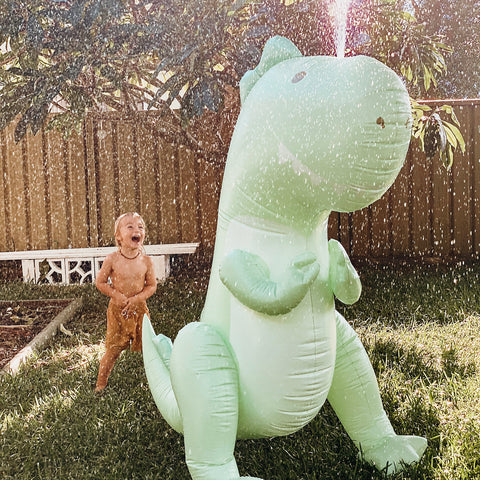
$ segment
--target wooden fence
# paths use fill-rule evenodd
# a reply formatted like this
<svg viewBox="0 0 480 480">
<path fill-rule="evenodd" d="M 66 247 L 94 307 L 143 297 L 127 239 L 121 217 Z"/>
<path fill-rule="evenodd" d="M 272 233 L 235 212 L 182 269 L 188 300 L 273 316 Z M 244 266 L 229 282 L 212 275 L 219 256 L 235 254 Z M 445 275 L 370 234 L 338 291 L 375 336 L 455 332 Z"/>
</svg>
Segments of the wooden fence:
<svg viewBox="0 0 480 480">
<path fill-rule="evenodd" d="M 217 209 L 223 171 L 221 163 L 209 161 L 184 147 L 175 146 L 167 142 L 147 123 L 122 119 L 115 115 L 87 118 L 82 133 L 65 142 L 58 133 L 42 131 L 35 136 L 29 134 L 18 145 L 13 142 L 13 126 L 0 133 L 0 251 L 107 246 L 113 244 L 113 226 L 115 218 L 125 211 L 138 210 L 147 222 L 147 243 L 201 242 L 202 252 L 210 255 L 214 243 Z M 370 207 L 352 214 L 332 214 L 330 221 L 330 236 L 340 239 L 352 257 L 385 260 L 404 258 L 417 260 L 435 258 L 441 261 L 476 258 L 480 250 L 480 100 L 453 101 L 468 146 L 465 155 L 456 154 L 453 168 L 449 173 L 437 161 L 427 162 L 424 155 L 411 147 L 404 167 L 396 182 L 383 198 Z"/>
<path fill-rule="evenodd" d="M 151 124 L 122 120 L 115 115 L 87 118 L 83 128 L 83 135 L 75 135 L 66 142 L 56 131 L 41 131 L 35 136 L 29 134 L 17 146 L 13 140 L 13 127 L 2 132 L 0 138 L 0 166 L 2 173 L 0 180 L 0 251 L 108 246 L 114 244 L 113 227 L 115 219 L 122 213 L 128 211 L 140 211 L 147 226 L 147 243 L 166 243 L 199 242 L 207 249 L 212 247 L 215 235 L 216 214 L 223 170 L 222 166 L 198 157 L 184 147 L 177 147 L 162 140 Z"/>
</svg>

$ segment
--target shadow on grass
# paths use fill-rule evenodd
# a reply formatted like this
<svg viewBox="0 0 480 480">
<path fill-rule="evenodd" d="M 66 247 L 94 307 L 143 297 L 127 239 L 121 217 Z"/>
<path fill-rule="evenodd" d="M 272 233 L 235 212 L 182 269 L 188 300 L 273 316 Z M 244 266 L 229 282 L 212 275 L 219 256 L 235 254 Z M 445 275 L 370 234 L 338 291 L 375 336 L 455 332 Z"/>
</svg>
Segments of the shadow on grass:
<svg viewBox="0 0 480 480">
<path fill-rule="evenodd" d="M 288 436 L 269 439 L 249 440 L 237 441 L 236 456 L 241 473 L 253 475 L 270 480 L 283 480 L 346 479 L 382 479 L 382 474 L 359 460 L 357 454 L 357 450 L 346 434 L 331 407 L 327 402 L 322 408 L 319 414 L 312 422 L 296 433 Z"/>
<path fill-rule="evenodd" d="M 428 438 L 428 446 L 423 459 L 408 478 L 429 478 L 438 465 L 441 450 L 449 443 L 442 435 L 442 427 L 438 407 L 432 399 L 431 394 L 438 399 L 437 389 L 441 389 L 443 402 L 455 403 L 459 385 L 469 378 L 476 375 L 475 363 L 461 363 L 455 350 L 452 346 L 443 350 L 440 361 L 436 363 L 415 346 L 404 348 L 392 340 L 374 340 L 365 346 L 378 379 L 383 377 L 381 396 L 388 416 L 397 434 L 415 434 Z"/>
<path fill-rule="evenodd" d="M 245 440 L 237 442 L 236 455 L 241 473 L 253 475 L 270 480 L 341 480 L 418 479 L 428 478 L 429 467 L 428 462 L 431 456 L 424 457 L 419 464 L 407 466 L 402 472 L 389 475 L 362 461 L 356 448 L 346 433 L 331 407 L 327 402 L 322 408 L 318 416 L 309 424 L 297 433 L 285 437 L 257 440 Z M 407 416 L 406 421 L 413 424 L 418 411 L 412 411 Z M 414 433 L 411 428 L 406 434 Z"/>
<path fill-rule="evenodd" d="M 388 369 L 396 370 L 400 372 L 406 377 L 414 379 L 421 378 L 427 383 L 442 382 L 447 378 L 457 376 L 464 379 L 476 375 L 476 367 L 474 363 L 470 362 L 465 364 L 460 361 L 456 352 L 455 347 L 450 346 L 442 351 L 440 364 L 434 364 L 432 359 L 427 356 L 414 345 L 407 348 L 401 346 L 392 339 L 382 340 L 377 338 L 371 343 L 365 345 L 368 354 L 373 367 L 378 376 L 383 370 Z"/>
</svg>

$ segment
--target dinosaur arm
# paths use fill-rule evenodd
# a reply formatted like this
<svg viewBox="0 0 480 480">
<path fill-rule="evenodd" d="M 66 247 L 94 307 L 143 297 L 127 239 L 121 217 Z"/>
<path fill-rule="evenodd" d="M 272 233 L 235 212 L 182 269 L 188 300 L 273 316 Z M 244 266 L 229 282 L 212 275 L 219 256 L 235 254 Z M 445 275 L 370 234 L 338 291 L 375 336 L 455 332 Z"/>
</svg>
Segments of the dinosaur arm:
<svg viewBox="0 0 480 480">
<path fill-rule="evenodd" d="M 220 267 L 220 278 L 229 291 L 243 304 L 252 310 L 270 315 L 276 315 L 288 313 L 299 304 L 306 294 L 311 284 L 317 276 L 319 271 L 319 266 L 314 255 L 310 253 L 303 254 L 295 258 L 284 274 L 283 279 L 278 282 L 271 280 L 269 268 L 262 258 L 257 255 L 241 250 L 233 250 L 224 259 Z"/>
<path fill-rule="evenodd" d="M 338 241 L 331 239 L 328 244 L 330 260 L 329 265 L 329 281 L 333 292 L 338 299 L 342 302 L 349 305 L 354 303 L 359 299 L 361 292 L 361 282 L 357 272 L 352 265 L 344 248 Z"/>
</svg>

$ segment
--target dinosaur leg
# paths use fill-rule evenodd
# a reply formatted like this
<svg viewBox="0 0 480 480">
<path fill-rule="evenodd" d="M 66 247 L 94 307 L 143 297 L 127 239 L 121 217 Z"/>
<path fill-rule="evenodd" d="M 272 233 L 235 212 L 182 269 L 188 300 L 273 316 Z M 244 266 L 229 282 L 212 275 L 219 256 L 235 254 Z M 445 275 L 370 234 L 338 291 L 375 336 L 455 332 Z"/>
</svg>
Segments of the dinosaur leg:
<svg viewBox="0 0 480 480">
<path fill-rule="evenodd" d="M 237 367 L 232 352 L 215 328 L 205 323 L 194 322 L 189 324 L 180 331 L 175 341 L 171 359 L 171 370 L 173 386 L 179 405 L 183 420 L 185 442 L 186 460 L 191 475 L 194 480 L 224 480 L 240 478 L 233 454 L 237 433 L 239 392 Z"/>
<path fill-rule="evenodd" d="M 416 462 L 420 459 L 427 445 L 426 439 L 415 436 L 404 436 L 396 435 L 384 411 L 375 374 L 363 346 L 355 332 L 341 315 L 337 312 L 336 316 L 337 328 L 337 345 L 336 364 L 331 388 L 329 392 L 328 399 L 352 440 L 361 450 L 364 460 L 375 465 L 380 471 L 387 467 L 389 473 L 402 470 L 402 464 L 408 464 Z"/>
</svg>

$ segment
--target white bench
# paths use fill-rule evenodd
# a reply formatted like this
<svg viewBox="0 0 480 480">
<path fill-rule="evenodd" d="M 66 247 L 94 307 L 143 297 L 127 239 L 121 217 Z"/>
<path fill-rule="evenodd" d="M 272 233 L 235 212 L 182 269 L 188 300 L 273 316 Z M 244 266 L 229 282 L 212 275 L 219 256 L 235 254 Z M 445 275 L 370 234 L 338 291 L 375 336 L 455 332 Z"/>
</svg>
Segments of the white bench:
<svg viewBox="0 0 480 480">
<path fill-rule="evenodd" d="M 0 260 L 21 260 L 23 278 L 24 282 L 46 282 L 50 284 L 67 284 L 93 282 L 107 254 L 117 250 L 117 247 L 94 247 L 92 248 L 82 248 L 24 251 L 0 252 Z M 170 275 L 170 256 L 175 255 L 196 253 L 199 243 L 182 243 L 175 244 L 144 245 L 145 253 L 153 258 L 157 280 L 162 282 Z"/>
</svg>

